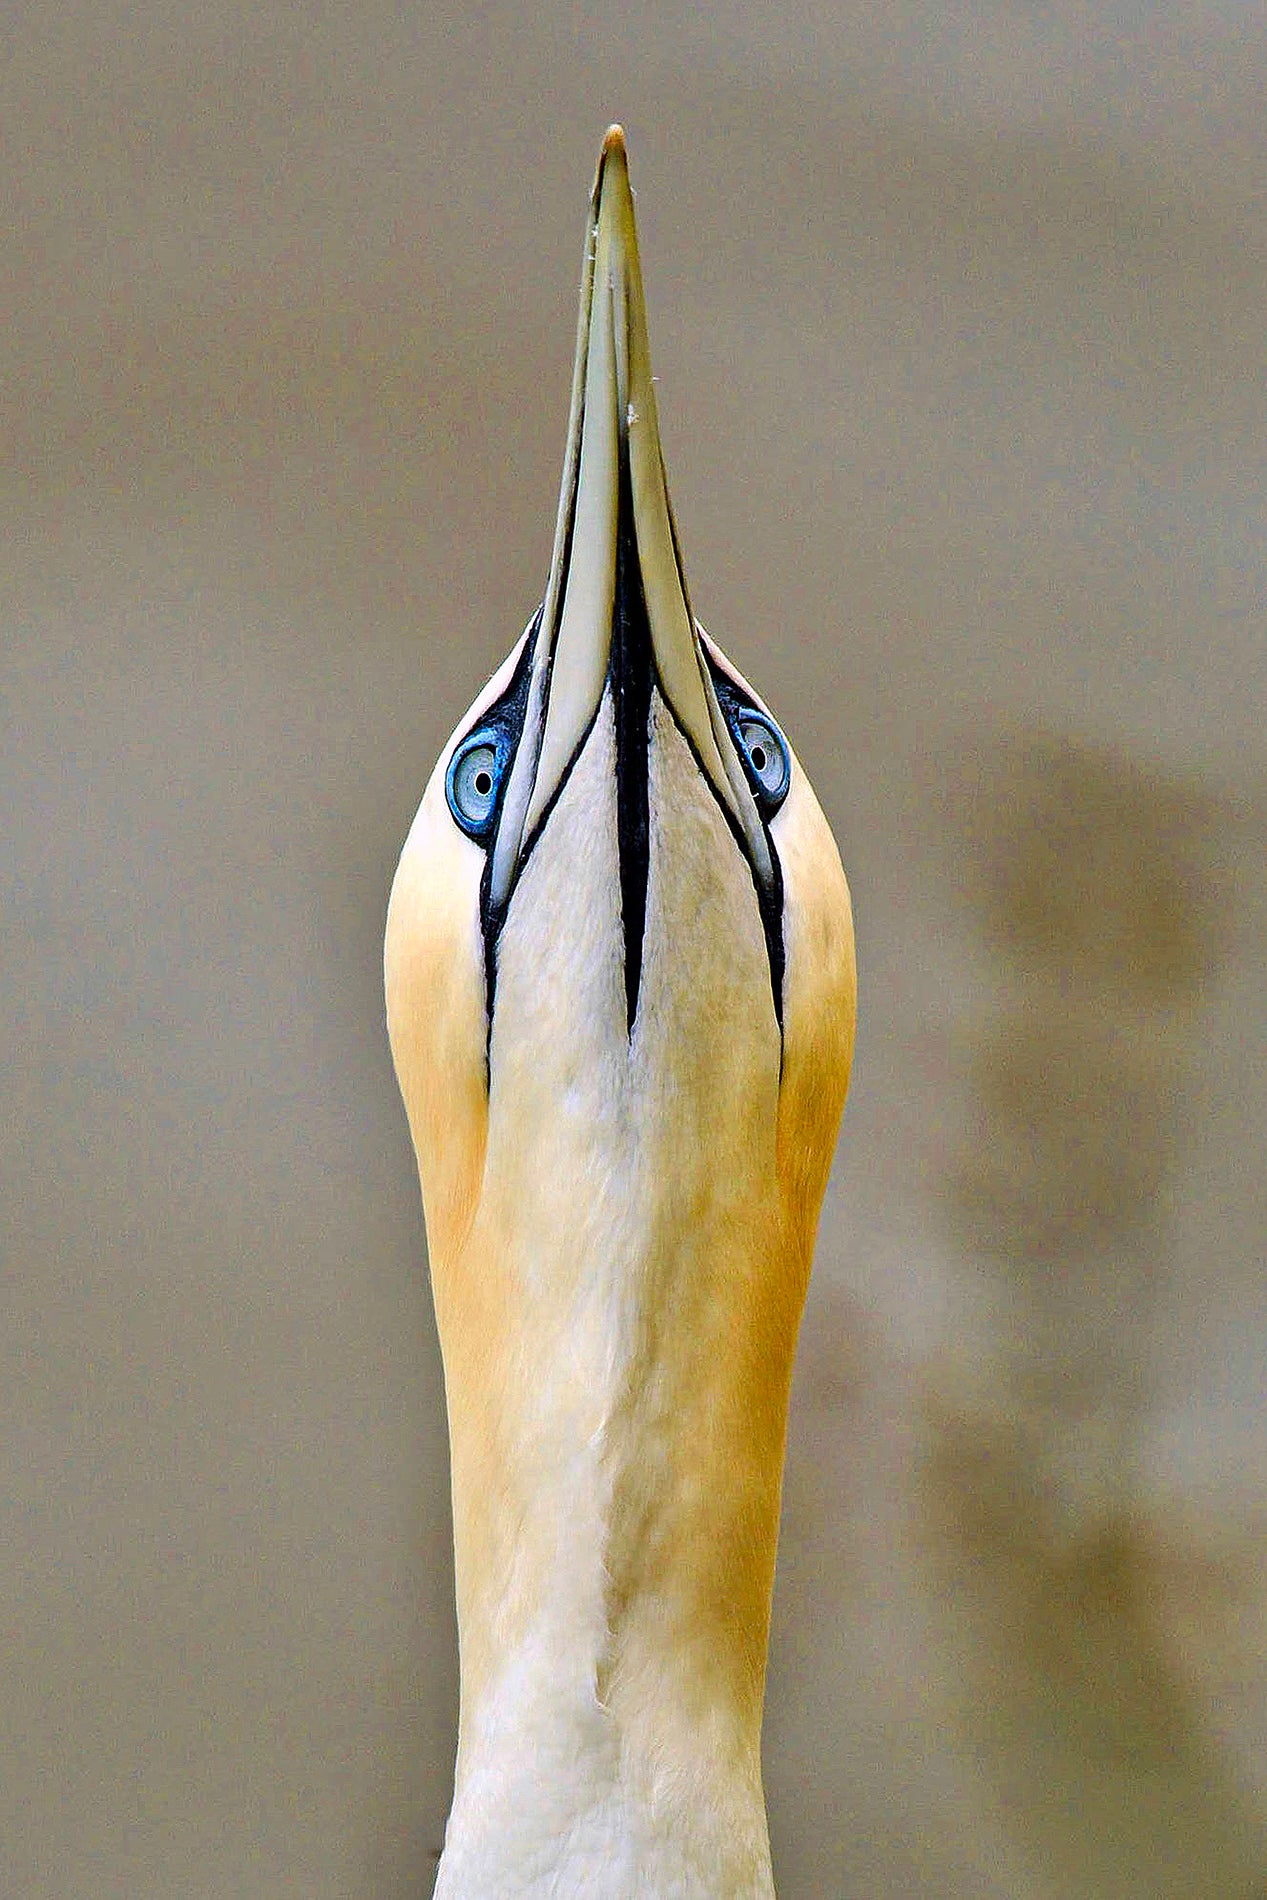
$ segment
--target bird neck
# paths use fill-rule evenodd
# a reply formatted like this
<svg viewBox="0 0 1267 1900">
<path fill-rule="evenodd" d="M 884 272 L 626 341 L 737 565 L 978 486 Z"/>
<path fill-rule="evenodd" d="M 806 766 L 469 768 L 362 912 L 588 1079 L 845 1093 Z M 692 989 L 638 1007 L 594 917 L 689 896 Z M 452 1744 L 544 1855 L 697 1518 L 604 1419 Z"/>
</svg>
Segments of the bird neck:
<svg viewBox="0 0 1267 1900">
<path fill-rule="evenodd" d="M 585 1892 L 598 1896 L 700 1894 L 765 1897 L 773 1893 L 760 1765 L 760 1732 L 791 1361 L 809 1261 L 801 1227 L 787 1219 L 769 1136 L 778 1114 L 771 1099 L 707 1148 L 684 1133 L 663 1101 L 602 1119 L 594 1101 L 563 1134 L 571 1150 L 542 1153 L 542 1136 L 508 1151 L 493 1113 L 480 1203 L 457 1259 L 433 1259 L 450 1413 L 462 1694 L 458 1770 L 439 1894 Z"/>
</svg>

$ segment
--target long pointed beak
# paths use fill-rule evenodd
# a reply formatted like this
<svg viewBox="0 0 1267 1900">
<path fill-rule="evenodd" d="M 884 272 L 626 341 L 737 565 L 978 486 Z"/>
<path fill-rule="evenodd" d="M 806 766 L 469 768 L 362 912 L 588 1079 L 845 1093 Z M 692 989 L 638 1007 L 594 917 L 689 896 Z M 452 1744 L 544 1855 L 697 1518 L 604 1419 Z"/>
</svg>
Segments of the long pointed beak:
<svg viewBox="0 0 1267 1900">
<path fill-rule="evenodd" d="M 773 877 L 768 839 L 714 689 L 692 614 L 680 563 L 661 450 L 633 204 L 623 129 L 613 125 L 605 136 L 594 185 L 584 261 L 568 437 L 550 574 L 536 637 L 524 727 L 506 789 L 490 869 L 489 895 L 495 913 L 505 908 L 520 864 L 598 713 L 611 668 L 615 629 L 624 619 L 619 596 L 628 586 L 628 552 L 633 551 L 645 614 L 636 616 L 652 681 L 671 707 L 710 784 L 745 844 L 759 886 L 768 887 Z"/>
</svg>

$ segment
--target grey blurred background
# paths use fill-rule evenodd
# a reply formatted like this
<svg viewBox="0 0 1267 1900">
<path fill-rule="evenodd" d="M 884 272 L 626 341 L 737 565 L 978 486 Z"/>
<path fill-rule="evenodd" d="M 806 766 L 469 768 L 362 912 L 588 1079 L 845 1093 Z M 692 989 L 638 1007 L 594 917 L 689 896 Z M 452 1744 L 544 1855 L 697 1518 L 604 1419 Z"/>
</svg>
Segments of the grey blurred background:
<svg viewBox="0 0 1267 1900">
<path fill-rule="evenodd" d="M 1267 1893 L 1267 1533 L 1263 1129 L 1267 259 L 1267 16 L 1237 3 L 653 8 L 141 5 L 6 7 L 0 85 L 3 743 L 6 1064 L 0 1412 L 0 1892 L 9 1900 L 416 1896 L 426 1891 L 448 1799 L 457 1697 L 442 1399 L 415 1178 L 381 1017 L 380 934 L 395 859 L 437 748 L 534 607 L 546 572 L 563 435 L 586 193 L 604 124 L 628 125 L 669 471 L 696 608 L 784 720 L 834 823 L 856 896 L 861 982 L 859 1051 L 798 1363 L 767 1722 L 768 1791 L 783 1900 Z"/>
</svg>

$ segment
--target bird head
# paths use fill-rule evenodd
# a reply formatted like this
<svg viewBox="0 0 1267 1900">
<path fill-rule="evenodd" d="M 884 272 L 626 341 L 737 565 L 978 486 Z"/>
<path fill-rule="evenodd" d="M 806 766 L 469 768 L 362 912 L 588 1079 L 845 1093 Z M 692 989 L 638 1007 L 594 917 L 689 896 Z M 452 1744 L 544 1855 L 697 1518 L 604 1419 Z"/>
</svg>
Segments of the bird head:
<svg viewBox="0 0 1267 1900">
<path fill-rule="evenodd" d="M 588 221 L 570 416 L 556 533 L 545 598 L 513 651 L 459 724 L 437 763 L 403 852 L 391 899 L 386 952 L 389 1033 L 419 1162 L 450 1411 L 465 1693 L 476 1596 L 495 1590 L 503 1635 L 533 1539 L 559 1536 L 548 1512 L 538 1533 L 532 1498 L 552 1460 L 574 1517 L 593 1511 L 609 1592 L 645 1561 L 651 1497 L 618 1499 L 613 1447 L 653 1388 L 696 1448 L 704 1489 L 718 1503 L 717 1537 L 732 1520 L 764 1525 L 750 1561 L 762 1664 L 789 1373 L 819 1210 L 847 1084 L 854 1025 L 853 937 L 848 893 L 834 842 L 799 760 L 769 708 L 693 619 L 665 480 L 624 135 L 613 127 L 603 145 Z M 598 1442 L 608 1449 L 608 1489 L 566 1470 Z M 683 1500 L 695 1493 L 680 1461 L 667 1488 Z M 711 1535 L 705 1506 L 690 1535 Z"/>
</svg>

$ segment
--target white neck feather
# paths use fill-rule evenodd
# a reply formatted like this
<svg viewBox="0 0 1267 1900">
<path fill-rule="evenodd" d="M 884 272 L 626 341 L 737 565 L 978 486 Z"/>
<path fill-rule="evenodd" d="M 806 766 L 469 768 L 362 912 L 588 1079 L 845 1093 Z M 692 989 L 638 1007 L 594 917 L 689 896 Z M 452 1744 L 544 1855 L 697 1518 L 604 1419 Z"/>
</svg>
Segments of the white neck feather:
<svg viewBox="0 0 1267 1900">
<path fill-rule="evenodd" d="M 604 1677 L 612 1652 L 600 1531 L 574 1508 L 580 1474 L 573 1470 L 568 1485 L 573 1534 L 553 1573 L 553 1592 L 500 1662 L 474 1708 L 464 1707 L 457 1781 L 435 1900 L 493 1900 L 493 1896 L 625 1900 L 772 1900 L 773 1892 L 757 1733 L 738 1754 L 734 1722 L 724 1709 L 706 1716 L 681 1704 L 673 1653 L 650 1659 L 660 1694 L 628 1718 Z M 587 1486 L 592 1496 L 610 1487 L 596 1447 Z"/>
</svg>

